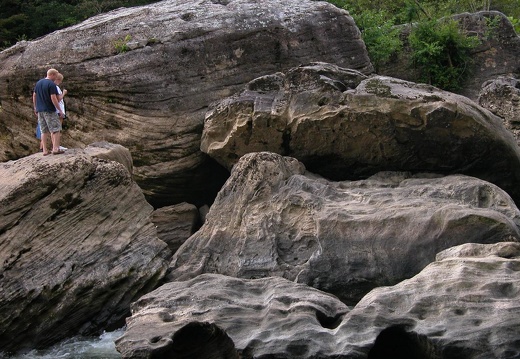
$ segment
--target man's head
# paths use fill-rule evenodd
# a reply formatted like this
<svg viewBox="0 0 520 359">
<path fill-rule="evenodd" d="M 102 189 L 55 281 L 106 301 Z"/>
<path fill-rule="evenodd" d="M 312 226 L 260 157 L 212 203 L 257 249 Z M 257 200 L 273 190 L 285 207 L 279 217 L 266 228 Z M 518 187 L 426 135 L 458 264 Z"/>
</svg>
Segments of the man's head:
<svg viewBox="0 0 520 359">
<path fill-rule="evenodd" d="M 56 76 L 60 73 L 55 69 L 52 68 L 47 71 L 47 78 L 53 80 L 53 82 L 56 78 Z"/>
</svg>

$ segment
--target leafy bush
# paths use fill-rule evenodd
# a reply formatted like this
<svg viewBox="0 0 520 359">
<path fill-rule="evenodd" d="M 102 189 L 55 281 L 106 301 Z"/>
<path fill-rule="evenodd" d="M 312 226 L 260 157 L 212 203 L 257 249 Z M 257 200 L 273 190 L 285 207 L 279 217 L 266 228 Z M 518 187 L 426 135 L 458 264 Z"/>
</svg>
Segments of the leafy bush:
<svg viewBox="0 0 520 359">
<path fill-rule="evenodd" d="M 520 19 L 510 16 L 508 18 L 512 24 L 514 28 L 516 33 L 519 34 L 520 34 Z"/>
<path fill-rule="evenodd" d="M 403 44 L 399 37 L 400 30 L 394 26 L 393 21 L 386 12 L 382 11 L 368 10 L 358 15 L 352 15 L 357 25 L 361 32 L 362 37 L 365 43 L 370 58 L 377 72 L 381 65 L 389 61 L 392 56 L 401 50 Z"/>
<path fill-rule="evenodd" d="M 435 20 L 423 21 L 415 25 L 409 37 L 409 42 L 412 49 L 411 57 L 414 66 L 419 70 L 422 81 L 447 90 L 454 91 L 460 88 L 463 81 L 469 74 L 469 66 L 471 63 L 470 51 L 479 44 L 478 38 L 468 36 L 460 29 L 457 21 L 453 20 L 444 20 Z"/>
</svg>

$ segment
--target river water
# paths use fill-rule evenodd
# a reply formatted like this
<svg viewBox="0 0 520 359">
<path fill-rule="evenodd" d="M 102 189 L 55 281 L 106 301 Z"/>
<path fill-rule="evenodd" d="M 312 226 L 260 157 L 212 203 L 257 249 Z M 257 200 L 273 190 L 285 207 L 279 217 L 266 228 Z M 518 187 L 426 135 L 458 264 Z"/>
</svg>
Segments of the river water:
<svg viewBox="0 0 520 359">
<path fill-rule="evenodd" d="M 114 341 L 124 333 L 124 329 L 120 329 L 112 332 L 106 332 L 99 337 L 91 338 L 77 337 L 68 339 L 48 349 L 38 351 L 34 350 L 26 354 L 7 357 L 10 359 L 59 359 L 63 358 L 70 359 L 120 359 L 121 355 L 116 351 Z M 6 358 L 1 352 L 0 358 Z"/>
</svg>

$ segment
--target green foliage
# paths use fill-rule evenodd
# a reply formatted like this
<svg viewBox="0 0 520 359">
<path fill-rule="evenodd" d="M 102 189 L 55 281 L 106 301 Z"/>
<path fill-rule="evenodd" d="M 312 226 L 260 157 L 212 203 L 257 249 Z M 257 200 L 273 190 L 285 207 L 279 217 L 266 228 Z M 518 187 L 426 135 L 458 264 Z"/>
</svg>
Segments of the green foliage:
<svg viewBox="0 0 520 359">
<path fill-rule="evenodd" d="M 401 50 L 403 44 L 399 37 L 400 30 L 393 25 L 393 21 L 386 12 L 382 11 L 367 10 L 358 15 L 352 14 L 357 25 L 360 30 L 370 58 L 376 70 L 382 65 L 388 62 L 392 56 Z"/>
<path fill-rule="evenodd" d="M 409 37 L 409 42 L 412 49 L 412 61 L 415 67 L 420 71 L 421 81 L 425 82 L 444 89 L 454 91 L 460 88 L 462 82 L 469 74 L 468 69 L 471 62 L 471 58 L 470 51 L 479 44 L 478 38 L 468 36 L 460 29 L 457 21 L 453 20 L 431 20 L 421 22 L 415 25 Z"/>
<path fill-rule="evenodd" d="M 157 2 L 158 0 L 53 0 L 2 0 L 0 3 L 0 49 L 7 47 L 12 45 L 21 39 L 33 39 L 42 36 L 58 29 L 73 25 L 97 14 L 103 13 L 121 7 L 128 7 L 142 5 Z"/>
<path fill-rule="evenodd" d="M 520 18 L 514 18 L 516 17 L 509 16 L 508 18 L 509 20 L 512 24 L 514 28 L 516 33 L 519 34 L 520 34 Z"/>
<path fill-rule="evenodd" d="M 351 13 L 362 33 L 371 60 L 377 70 L 393 57 L 394 53 L 401 51 L 403 46 L 400 41 L 396 25 L 410 24 L 411 32 L 407 40 L 410 50 L 411 66 L 418 70 L 420 76 L 419 80 L 447 90 L 456 91 L 470 74 L 471 64 L 471 52 L 479 43 L 479 38 L 468 36 L 455 20 L 441 20 L 444 18 L 449 19 L 452 15 L 465 12 L 474 12 L 484 10 L 497 10 L 502 12 L 506 9 L 516 12 L 520 11 L 517 0 L 497 0 L 492 3 L 488 0 L 397 0 L 393 2 L 373 0 L 348 0 L 344 8 Z M 488 17 L 486 21 L 486 32 L 483 36 L 489 38 L 493 36 L 501 21 L 500 17 Z M 509 17 L 516 29 L 520 27 L 519 17 Z"/>
<path fill-rule="evenodd" d="M 444 17 L 465 12 L 472 12 L 494 10 L 499 11 L 507 15 L 516 18 L 520 18 L 520 5 L 518 0 L 412 0 L 396 0 L 392 1 L 378 0 L 351 0 L 337 1 L 328 1 L 334 3 L 344 3 L 343 8 L 352 13 L 360 13 L 368 10 L 385 12 L 399 24 L 409 23 L 413 21 L 438 19 Z"/>
<path fill-rule="evenodd" d="M 114 46 L 118 54 L 119 53 L 123 53 L 128 51 L 131 49 L 128 47 L 128 43 L 132 38 L 132 36 L 130 35 L 126 35 L 125 38 L 121 38 L 114 41 Z"/>
<path fill-rule="evenodd" d="M 486 17 L 485 19 L 486 25 L 486 30 L 484 34 L 484 38 L 489 39 L 493 37 L 496 33 L 496 32 L 499 27 L 501 19 L 499 16 L 494 16 L 490 17 Z"/>
</svg>

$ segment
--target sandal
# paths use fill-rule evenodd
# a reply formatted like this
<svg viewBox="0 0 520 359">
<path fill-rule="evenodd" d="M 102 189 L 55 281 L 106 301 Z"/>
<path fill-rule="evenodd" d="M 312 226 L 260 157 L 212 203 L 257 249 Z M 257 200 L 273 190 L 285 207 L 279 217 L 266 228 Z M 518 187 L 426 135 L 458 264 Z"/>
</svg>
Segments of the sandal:
<svg viewBox="0 0 520 359">
<path fill-rule="evenodd" d="M 47 152 L 45 153 L 44 151 L 43 156 L 47 156 L 51 154 L 51 152 Z"/>
<path fill-rule="evenodd" d="M 52 151 L 52 154 L 55 155 L 62 154 L 66 151 L 59 149 L 61 150 L 56 151 Z"/>
</svg>

